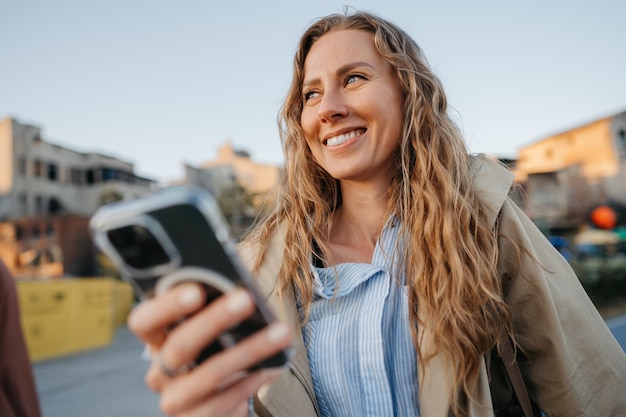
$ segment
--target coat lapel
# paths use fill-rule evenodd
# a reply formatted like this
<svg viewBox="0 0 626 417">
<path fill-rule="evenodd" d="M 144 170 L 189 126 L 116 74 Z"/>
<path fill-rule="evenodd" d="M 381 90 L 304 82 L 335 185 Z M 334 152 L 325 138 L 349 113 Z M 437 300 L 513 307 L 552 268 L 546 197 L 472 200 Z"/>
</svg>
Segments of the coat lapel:
<svg viewBox="0 0 626 417">
<path fill-rule="evenodd" d="M 286 226 L 281 225 L 271 239 L 264 261 L 256 277 L 258 286 L 262 296 L 278 318 L 291 326 L 294 337 L 293 348 L 293 356 L 288 369 L 274 382 L 263 387 L 258 394 L 258 398 L 268 413 L 273 416 L 288 416 L 317 417 L 315 397 L 307 354 L 302 335 L 293 287 L 291 285 L 285 289 L 285 296 L 279 297 L 276 279 L 279 273 L 283 258 L 285 243 Z M 256 254 L 253 248 L 242 248 L 242 256 L 250 265 Z"/>
</svg>

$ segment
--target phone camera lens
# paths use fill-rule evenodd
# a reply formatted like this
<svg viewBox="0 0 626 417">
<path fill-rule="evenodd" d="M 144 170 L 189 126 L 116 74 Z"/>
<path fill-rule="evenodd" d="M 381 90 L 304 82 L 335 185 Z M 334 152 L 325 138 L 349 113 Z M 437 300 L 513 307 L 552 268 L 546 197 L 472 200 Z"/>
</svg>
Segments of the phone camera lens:
<svg viewBox="0 0 626 417">
<path fill-rule="evenodd" d="M 110 230 L 107 233 L 109 240 L 120 255 L 125 263 L 136 269 L 149 269 L 169 262 L 169 258 L 162 246 L 151 232 L 146 227 L 139 225 L 130 225 L 119 228 Z"/>
</svg>

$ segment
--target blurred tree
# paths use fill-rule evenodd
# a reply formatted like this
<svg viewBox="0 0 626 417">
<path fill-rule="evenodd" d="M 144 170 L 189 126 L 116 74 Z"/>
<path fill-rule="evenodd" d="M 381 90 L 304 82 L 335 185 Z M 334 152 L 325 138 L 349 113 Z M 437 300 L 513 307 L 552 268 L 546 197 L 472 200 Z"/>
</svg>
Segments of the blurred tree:
<svg viewBox="0 0 626 417">
<path fill-rule="evenodd" d="M 102 252 L 97 252 L 96 256 L 97 272 L 97 276 L 112 277 L 116 278 L 121 279 L 121 273 L 114 263 Z"/>
<path fill-rule="evenodd" d="M 122 193 L 116 189 L 108 189 L 104 190 L 100 193 L 98 201 L 100 206 L 123 200 L 124 198 Z"/>
<path fill-rule="evenodd" d="M 98 276 L 104 276 L 121 278 L 120 272 L 110 259 L 100 251 L 97 251 L 95 258 L 96 265 Z M 122 193 L 116 189 L 108 189 L 102 191 L 99 196 L 98 202 L 100 206 L 123 200 L 124 198 Z"/>
<path fill-rule="evenodd" d="M 257 209 L 254 204 L 255 194 L 250 192 L 238 183 L 236 182 L 231 185 L 221 189 L 219 194 L 216 199 L 220 209 L 230 227 L 232 234 L 235 239 L 239 240 L 248 227 L 252 224 L 257 214 Z"/>
</svg>

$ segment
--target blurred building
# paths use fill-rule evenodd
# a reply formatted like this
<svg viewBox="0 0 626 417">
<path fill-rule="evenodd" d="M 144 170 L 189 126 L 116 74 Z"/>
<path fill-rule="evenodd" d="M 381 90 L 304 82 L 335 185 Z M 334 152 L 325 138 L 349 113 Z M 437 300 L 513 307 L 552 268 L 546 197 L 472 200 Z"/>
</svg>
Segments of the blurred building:
<svg viewBox="0 0 626 417">
<path fill-rule="evenodd" d="M 540 223 L 549 229 L 572 230 L 584 223 L 591 209 L 600 205 L 609 203 L 626 204 L 626 111 L 615 115 L 599 119 L 572 129 L 547 137 L 520 150 L 514 171 L 518 182 L 523 184 L 526 192 L 525 211 L 536 223 Z"/>
<path fill-rule="evenodd" d="M 85 215 L 92 215 L 109 193 L 116 193 L 122 198 L 131 198 L 145 194 L 155 189 L 156 182 L 136 175 L 132 164 L 117 158 L 97 153 L 83 153 L 45 141 L 42 137 L 40 127 L 23 124 L 12 118 L 0 119 L 0 220 L 19 218 L 29 216 L 39 216 L 52 215 L 63 212 Z"/>
<path fill-rule="evenodd" d="M 228 140 L 218 150 L 217 158 L 203 163 L 198 166 L 193 166 L 188 164 L 184 165 L 185 177 L 179 183 L 195 185 L 207 190 L 215 197 L 224 216 L 229 224 L 234 237 L 239 238 L 252 223 L 257 215 L 262 204 L 267 198 L 270 191 L 276 183 L 279 172 L 279 167 L 269 164 L 254 162 L 247 151 L 234 148 Z"/>
<path fill-rule="evenodd" d="M 63 213 L 52 217 L 45 216 L 27 217 L 4 222 L 0 222 L 0 258 L 7 266 L 14 276 L 21 278 L 32 278 L 37 277 L 56 278 L 64 276 L 93 276 L 97 268 L 95 261 L 95 249 L 92 243 L 88 230 L 89 217 L 75 214 Z"/>
<path fill-rule="evenodd" d="M 217 158 L 205 162 L 196 167 L 185 163 L 185 177 L 183 181 L 185 183 L 199 186 L 209 191 L 217 197 L 224 191 L 236 185 L 243 187 L 247 191 L 256 195 L 263 195 L 275 185 L 279 172 L 279 168 L 273 165 L 254 162 L 247 151 L 234 148 L 231 142 L 227 140 L 218 150 Z"/>
<path fill-rule="evenodd" d="M 88 222 L 90 217 L 101 204 L 114 200 L 132 198 L 146 194 L 156 189 L 156 182 L 136 175 L 132 164 L 117 158 L 96 153 L 83 153 L 43 140 L 40 127 L 20 123 L 11 117 L 0 120 L 0 257 L 17 277 L 55 277 L 65 275 L 89 275 L 94 273 L 94 248 L 88 233 Z"/>
</svg>

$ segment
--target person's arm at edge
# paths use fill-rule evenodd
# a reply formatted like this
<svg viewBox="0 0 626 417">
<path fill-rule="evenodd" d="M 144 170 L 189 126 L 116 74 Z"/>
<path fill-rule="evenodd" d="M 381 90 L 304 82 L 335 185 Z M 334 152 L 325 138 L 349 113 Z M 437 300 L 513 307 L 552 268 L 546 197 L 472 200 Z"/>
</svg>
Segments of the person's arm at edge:
<svg viewBox="0 0 626 417">
<path fill-rule="evenodd" d="M 21 325 L 19 304 L 15 282 L 5 265 L 0 261 L 0 395 L 0 414 L 4 417 L 41 417 L 40 405 L 32 369 Z"/>
</svg>

